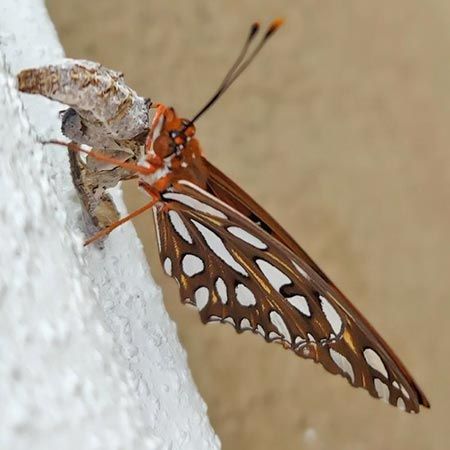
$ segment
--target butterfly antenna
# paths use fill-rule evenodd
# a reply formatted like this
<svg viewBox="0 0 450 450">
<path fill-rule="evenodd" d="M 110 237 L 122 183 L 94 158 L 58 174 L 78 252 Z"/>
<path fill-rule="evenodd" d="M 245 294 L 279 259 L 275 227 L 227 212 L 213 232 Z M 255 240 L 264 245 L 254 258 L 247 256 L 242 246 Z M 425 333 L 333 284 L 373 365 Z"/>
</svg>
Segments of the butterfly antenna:
<svg viewBox="0 0 450 450">
<path fill-rule="evenodd" d="M 240 53 L 215 93 L 205 105 L 184 127 L 186 129 L 205 113 L 232 84 L 238 77 L 248 66 L 260 51 L 271 35 L 282 25 L 283 21 L 280 19 L 275 19 L 270 25 L 260 42 L 254 49 L 246 59 L 244 58 L 248 55 L 248 51 L 252 42 L 258 33 L 259 29 L 259 23 L 256 22 L 251 26 L 249 34 Z"/>
<path fill-rule="evenodd" d="M 236 59 L 234 63 L 227 73 L 219 87 L 214 95 L 220 92 L 228 83 L 231 76 L 241 63 L 247 53 L 251 43 L 257 35 L 260 29 L 260 26 L 258 22 L 252 24 L 250 29 L 249 34 L 242 48 L 240 53 Z"/>
<path fill-rule="evenodd" d="M 263 37 L 259 43 L 254 49 L 247 59 L 237 68 L 229 79 L 226 88 L 227 89 L 240 75 L 250 64 L 256 56 L 260 51 L 267 41 L 273 34 L 282 24 L 284 22 L 280 19 L 276 19 L 278 20 L 273 21 L 267 30 Z"/>
</svg>

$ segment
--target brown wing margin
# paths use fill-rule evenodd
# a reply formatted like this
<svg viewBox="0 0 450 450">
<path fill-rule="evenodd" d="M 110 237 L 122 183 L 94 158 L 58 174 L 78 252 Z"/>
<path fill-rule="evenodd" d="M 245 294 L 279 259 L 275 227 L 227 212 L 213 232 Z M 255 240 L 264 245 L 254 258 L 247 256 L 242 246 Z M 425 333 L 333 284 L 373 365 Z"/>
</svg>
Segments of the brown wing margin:
<svg viewBox="0 0 450 450">
<path fill-rule="evenodd" d="M 415 387 L 419 403 L 429 408 L 430 404 L 425 396 L 405 367 L 386 342 L 360 312 L 322 271 L 312 259 L 295 241 L 269 213 L 268 213 L 243 190 L 212 164 L 207 159 L 203 158 L 204 163 L 207 169 L 208 177 L 206 184 L 208 192 L 216 197 L 242 214 L 269 234 L 287 247 L 322 278 L 322 282 L 328 283 L 328 289 L 335 294 L 336 298 L 340 299 L 341 303 L 350 315 L 352 308 L 360 317 L 360 326 L 365 329 L 367 334 L 377 338 L 389 356 L 397 365 L 402 371 L 412 386 Z"/>
</svg>

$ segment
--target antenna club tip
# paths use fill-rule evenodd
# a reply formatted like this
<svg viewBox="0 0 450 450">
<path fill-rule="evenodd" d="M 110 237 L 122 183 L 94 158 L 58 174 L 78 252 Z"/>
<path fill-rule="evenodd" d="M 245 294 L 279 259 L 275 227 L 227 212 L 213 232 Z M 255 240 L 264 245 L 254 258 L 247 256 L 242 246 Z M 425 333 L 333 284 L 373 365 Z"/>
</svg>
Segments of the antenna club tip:
<svg viewBox="0 0 450 450">
<path fill-rule="evenodd" d="M 281 18 L 277 18 L 273 20 L 270 27 L 275 31 L 277 29 L 283 25 L 285 21 Z"/>
<path fill-rule="evenodd" d="M 266 39 L 274 33 L 274 32 L 278 30 L 278 28 L 282 26 L 284 22 L 284 20 L 280 18 L 276 18 L 278 19 L 273 20 L 270 25 L 266 33 L 265 38 Z"/>
<path fill-rule="evenodd" d="M 259 22 L 255 21 L 252 25 L 250 29 L 250 35 L 249 37 L 250 39 L 254 37 L 259 30 L 260 29 L 260 25 Z"/>
</svg>

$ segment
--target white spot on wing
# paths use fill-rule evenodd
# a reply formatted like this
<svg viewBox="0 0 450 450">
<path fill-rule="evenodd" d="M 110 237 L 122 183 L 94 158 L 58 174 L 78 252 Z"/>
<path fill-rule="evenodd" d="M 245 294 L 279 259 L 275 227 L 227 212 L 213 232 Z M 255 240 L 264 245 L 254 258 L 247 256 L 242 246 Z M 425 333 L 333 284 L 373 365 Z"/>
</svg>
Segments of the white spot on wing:
<svg viewBox="0 0 450 450">
<path fill-rule="evenodd" d="M 194 297 L 195 297 L 196 305 L 199 311 L 200 311 L 207 305 L 209 298 L 209 290 L 205 287 L 203 286 L 198 288 L 195 292 Z"/>
<path fill-rule="evenodd" d="M 408 399 L 410 399 L 410 396 L 408 392 L 402 384 L 401 386 L 401 391 L 404 396 Z"/>
<path fill-rule="evenodd" d="M 164 269 L 167 275 L 172 276 L 172 263 L 171 259 L 167 257 L 164 262 L 163 267 L 164 265 Z"/>
<path fill-rule="evenodd" d="M 280 340 L 281 338 L 281 336 L 277 333 L 273 331 L 272 331 L 270 332 L 269 332 L 268 336 L 269 340 L 273 341 L 276 340 Z"/>
<path fill-rule="evenodd" d="M 397 389 L 401 391 L 405 398 L 410 399 L 410 396 L 408 392 L 404 386 L 399 384 L 395 379 L 392 383 L 393 386 Z"/>
<path fill-rule="evenodd" d="M 306 272 L 306 271 L 299 266 L 295 261 L 292 261 L 292 263 L 299 273 L 305 278 L 309 280 L 310 278 L 310 277 Z"/>
<path fill-rule="evenodd" d="M 235 289 L 236 297 L 238 302 L 243 306 L 248 306 L 255 305 L 256 303 L 256 299 L 254 295 L 251 290 L 244 285 L 242 284 L 238 284 Z"/>
<path fill-rule="evenodd" d="M 311 312 L 309 306 L 309 305 L 305 297 L 298 295 L 294 295 L 293 297 L 287 298 L 286 299 L 289 303 L 303 314 L 309 317 L 311 316 Z"/>
<path fill-rule="evenodd" d="M 176 211 L 172 210 L 171 209 L 168 213 L 169 218 L 172 225 L 175 230 L 187 243 L 192 244 L 193 242 L 192 238 L 189 233 L 189 232 L 180 216 Z"/>
<path fill-rule="evenodd" d="M 190 254 L 186 254 L 182 260 L 182 269 L 185 274 L 190 277 L 202 272 L 205 267 L 202 259 L 195 255 Z"/>
<path fill-rule="evenodd" d="M 191 220 L 194 225 L 202 235 L 207 245 L 213 252 L 217 256 L 228 265 L 235 270 L 243 275 L 248 276 L 247 272 L 245 270 L 234 258 L 225 246 L 221 238 L 215 233 L 211 230 L 195 220 L 191 219 Z"/>
<path fill-rule="evenodd" d="M 280 334 L 284 337 L 286 341 L 291 342 L 291 337 L 288 329 L 283 319 L 279 313 L 275 311 L 271 311 L 269 315 L 270 320 L 275 327 L 276 327 Z"/>
<path fill-rule="evenodd" d="M 345 356 L 331 348 L 330 348 L 329 352 L 331 357 L 334 362 L 344 373 L 348 374 L 351 380 L 352 384 L 355 382 L 354 370 L 350 362 Z"/>
<path fill-rule="evenodd" d="M 219 218 L 226 219 L 225 214 L 215 208 L 192 197 L 188 195 L 176 192 L 167 192 L 162 195 L 164 199 L 174 200 L 187 206 L 197 211 L 211 215 Z"/>
<path fill-rule="evenodd" d="M 204 197 L 208 199 L 214 204 L 223 205 L 223 206 L 225 210 L 229 208 L 229 206 L 228 205 L 206 191 L 201 188 L 197 185 L 189 181 L 185 180 L 179 180 L 179 184 L 187 186 L 194 190 L 200 194 L 200 196 Z M 223 218 L 227 218 L 223 212 L 216 209 L 207 205 L 208 207 L 213 209 L 217 214 L 215 214 L 219 217 Z"/>
<path fill-rule="evenodd" d="M 326 298 L 322 296 L 320 296 L 322 310 L 331 327 L 336 335 L 338 335 L 342 328 L 342 321 L 339 315 L 336 310 Z"/>
<path fill-rule="evenodd" d="M 234 319 L 230 316 L 229 316 L 223 319 L 224 324 L 225 323 L 228 323 L 234 326 L 235 327 L 236 325 Z"/>
<path fill-rule="evenodd" d="M 250 321 L 246 318 L 243 318 L 240 323 L 240 328 L 243 330 L 251 330 L 252 328 Z"/>
<path fill-rule="evenodd" d="M 154 221 L 156 232 L 158 248 L 159 252 L 161 252 L 161 243 L 160 234 L 157 217 L 157 212 L 156 208 L 154 208 L 152 209 L 153 213 Z"/>
<path fill-rule="evenodd" d="M 218 294 L 222 303 L 222 304 L 226 304 L 228 300 L 227 289 L 225 283 L 222 278 L 218 277 L 215 284 Z"/>
<path fill-rule="evenodd" d="M 397 400 L 397 406 L 400 410 L 405 411 L 406 411 L 406 406 L 404 401 L 400 396 Z"/>
<path fill-rule="evenodd" d="M 363 353 L 366 361 L 369 366 L 376 370 L 387 378 L 388 378 L 388 374 L 385 366 L 380 356 L 374 350 L 370 348 L 366 348 Z"/>
<path fill-rule="evenodd" d="M 265 337 L 265 332 L 262 326 L 258 324 L 256 328 L 256 332 L 259 334 L 263 337 Z"/>
<path fill-rule="evenodd" d="M 388 386 L 379 379 L 375 377 L 374 382 L 374 386 L 379 398 L 386 402 L 389 402 L 389 396 L 390 394 Z"/>
<path fill-rule="evenodd" d="M 222 320 L 223 319 L 219 316 L 215 315 L 210 315 L 212 316 L 209 316 L 207 324 L 208 323 L 220 323 Z"/>
<path fill-rule="evenodd" d="M 262 259 L 258 259 L 256 262 L 258 266 L 265 276 L 270 283 L 276 291 L 280 292 L 281 287 L 287 284 L 290 284 L 291 282 L 290 278 L 285 275 L 282 271 L 270 263 Z"/>
<path fill-rule="evenodd" d="M 253 235 L 249 233 L 245 230 L 241 228 L 234 226 L 232 226 L 227 228 L 228 231 L 236 237 L 249 244 L 259 249 L 263 250 L 267 249 L 267 245 L 258 238 Z"/>
</svg>

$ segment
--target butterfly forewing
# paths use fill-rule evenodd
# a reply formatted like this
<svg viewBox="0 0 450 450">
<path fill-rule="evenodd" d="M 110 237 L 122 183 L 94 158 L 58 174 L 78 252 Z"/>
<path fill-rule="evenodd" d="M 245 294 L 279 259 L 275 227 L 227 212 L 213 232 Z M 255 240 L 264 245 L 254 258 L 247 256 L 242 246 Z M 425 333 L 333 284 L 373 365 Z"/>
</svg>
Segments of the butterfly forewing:
<svg viewBox="0 0 450 450">
<path fill-rule="evenodd" d="M 420 403 L 427 405 L 427 401 L 411 377 L 389 348 L 362 316 L 332 285 L 288 248 L 233 208 L 188 181 L 179 181 L 162 195 L 162 201 L 155 211 L 161 261 L 166 272 L 178 281 L 182 301 L 197 306 L 203 323 L 218 321 L 232 324 L 238 332 L 250 330 L 261 335 L 268 341 L 277 341 L 301 356 L 319 362 L 331 373 L 344 375 L 353 386 L 365 388 L 374 396 L 410 412 L 418 412 Z"/>
<path fill-rule="evenodd" d="M 286 246 L 318 273 L 325 280 L 332 283 L 323 272 L 308 255 L 275 219 L 266 211 L 249 195 L 221 171 L 205 158 L 203 158 L 202 162 L 207 171 L 206 189 L 213 195 L 238 211 Z"/>
</svg>

